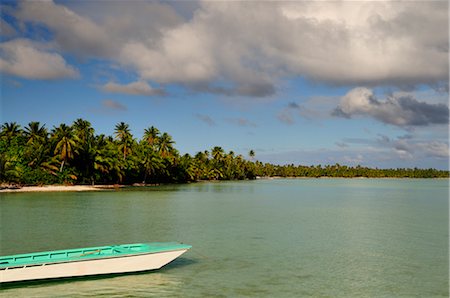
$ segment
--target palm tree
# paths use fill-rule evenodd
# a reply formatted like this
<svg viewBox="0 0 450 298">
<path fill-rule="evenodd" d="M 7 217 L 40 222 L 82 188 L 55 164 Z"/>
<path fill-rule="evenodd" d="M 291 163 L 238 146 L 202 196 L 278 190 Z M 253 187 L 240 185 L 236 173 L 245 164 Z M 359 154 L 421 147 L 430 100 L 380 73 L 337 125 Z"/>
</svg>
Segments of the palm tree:
<svg viewBox="0 0 450 298">
<path fill-rule="evenodd" d="M 218 161 L 222 160 L 223 159 L 224 151 L 221 147 L 217 146 L 216 146 L 212 149 L 211 154 L 213 158 L 214 159 Z"/>
<path fill-rule="evenodd" d="M 156 128 L 153 126 L 152 126 L 149 128 L 144 130 L 144 135 L 143 137 L 144 139 L 151 148 L 154 148 L 157 143 L 158 145 L 159 141 L 160 131 Z"/>
<path fill-rule="evenodd" d="M 237 175 L 236 174 L 235 155 L 236 154 L 232 151 L 231 151 L 227 154 L 225 154 L 224 159 L 224 169 L 223 167 L 224 175 L 225 179 L 236 179 Z"/>
<path fill-rule="evenodd" d="M 40 122 L 30 122 L 26 128 L 25 126 L 25 129 L 24 134 L 27 140 L 27 145 L 32 145 L 37 142 L 38 143 L 45 141 L 48 135 L 48 131 L 43 124 L 41 127 Z"/>
<path fill-rule="evenodd" d="M 85 181 L 87 180 L 94 184 L 95 157 L 95 144 L 94 129 L 89 121 L 80 118 L 73 122 L 72 126 L 75 134 L 79 141 L 77 150 L 77 154 L 74 161 L 74 166 L 78 169 Z"/>
<path fill-rule="evenodd" d="M 160 170 L 164 168 L 164 164 L 163 161 L 158 153 L 152 151 L 152 152 L 145 152 L 141 161 L 143 167 L 144 173 L 143 183 L 145 184 L 147 180 L 147 177 L 150 176 L 154 175 Z"/>
<path fill-rule="evenodd" d="M 184 166 L 185 171 L 187 180 L 190 181 L 196 181 L 200 176 L 200 170 L 195 159 L 192 158 L 189 154 L 185 154 L 182 160 L 182 162 Z"/>
<path fill-rule="evenodd" d="M 14 178 L 18 176 L 15 169 L 13 162 L 7 158 L 5 154 L 1 153 L 0 154 L 0 182 L 9 181 L 14 180 L 11 178 Z"/>
<path fill-rule="evenodd" d="M 14 138 L 19 137 L 22 133 L 22 131 L 20 125 L 15 122 L 11 122 L 9 123 L 4 123 L 1 128 L 0 137 L 5 139 L 7 143 L 8 147 Z"/>
<path fill-rule="evenodd" d="M 252 161 L 254 159 L 255 155 L 255 154 L 254 150 L 250 150 L 249 152 L 249 156 L 251 159 Z"/>
<path fill-rule="evenodd" d="M 56 144 L 54 151 L 54 154 L 58 154 L 61 160 L 60 171 L 61 173 L 65 163 L 74 157 L 74 152 L 77 145 L 78 138 L 75 135 L 72 127 L 66 125 L 66 124 L 62 124 L 58 127 L 55 127 L 52 132 L 52 136 Z"/>
<path fill-rule="evenodd" d="M 95 138 L 93 151 L 95 152 L 94 159 L 94 168 L 97 172 L 99 178 L 101 177 L 103 181 L 110 181 L 114 175 L 121 181 L 124 174 L 123 168 L 120 166 L 120 162 L 117 155 L 117 149 L 111 137 L 106 137 L 102 134 Z M 94 179 L 92 182 L 95 183 Z"/>
<path fill-rule="evenodd" d="M 172 139 L 172 138 L 167 132 L 163 133 L 159 140 L 158 147 L 159 145 L 159 152 L 163 158 L 168 156 L 168 155 L 174 151 L 173 144 L 175 143 Z"/>
<path fill-rule="evenodd" d="M 212 168 L 214 169 L 209 169 L 206 174 L 208 179 L 211 180 L 220 180 L 218 179 L 223 178 L 223 174 L 221 170 L 216 168 Z"/>
<path fill-rule="evenodd" d="M 35 167 L 39 166 L 45 169 L 49 168 L 46 165 L 49 158 L 51 148 L 50 147 L 47 142 L 48 136 L 48 132 L 44 125 L 41 126 L 39 122 L 30 122 L 27 127 L 25 127 L 24 135 L 26 139 L 25 151 L 24 151 L 28 166 Z"/>
<path fill-rule="evenodd" d="M 89 121 L 80 118 L 76 120 L 75 120 L 72 126 L 74 130 L 74 131 L 78 138 L 80 142 L 81 146 L 83 146 L 87 143 L 93 138 L 94 134 L 94 129 Z"/>
<path fill-rule="evenodd" d="M 21 130 L 20 125 L 15 122 L 10 122 L 8 123 L 4 123 L 1 128 L 2 130 L 1 135 L 4 136 L 9 136 L 11 137 L 19 135 L 21 132 Z"/>
<path fill-rule="evenodd" d="M 115 136 L 119 143 L 119 148 L 120 150 L 123 154 L 123 160 L 125 160 L 127 156 L 127 154 L 131 153 L 132 134 L 131 133 L 129 127 L 129 125 L 123 122 L 121 122 L 115 126 Z"/>
<path fill-rule="evenodd" d="M 202 163 L 203 164 L 207 164 L 209 154 L 210 153 L 206 151 L 204 152 L 198 152 L 195 156 L 194 158 L 198 161 Z"/>
<path fill-rule="evenodd" d="M 210 171 L 209 170 L 208 176 L 213 178 L 214 179 L 224 178 L 224 153 L 225 153 L 222 147 L 216 146 L 211 150 L 211 155 L 213 159 L 212 159 Z"/>
</svg>

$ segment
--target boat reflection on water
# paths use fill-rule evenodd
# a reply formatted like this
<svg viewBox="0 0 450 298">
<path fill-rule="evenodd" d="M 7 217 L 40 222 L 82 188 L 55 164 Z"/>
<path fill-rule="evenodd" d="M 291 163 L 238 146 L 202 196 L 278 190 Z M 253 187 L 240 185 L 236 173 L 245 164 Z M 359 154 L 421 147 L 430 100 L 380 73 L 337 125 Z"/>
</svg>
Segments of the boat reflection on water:
<svg viewBox="0 0 450 298">
<path fill-rule="evenodd" d="M 49 297 L 50 293 L 57 294 L 58 297 L 74 297 L 88 293 L 92 296 L 121 297 L 125 297 L 131 293 L 137 296 L 147 296 L 150 294 L 156 297 L 167 296 L 173 296 L 180 293 L 182 282 L 178 276 L 166 273 L 177 266 L 178 261 L 170 266 L 171 268 L 164 269 L 164 271 L 138 273 L 123 275 L 86 277 L 74 279 L 52 280 L 44 282 L 29 282 L 20 284 L 2 285 L 2 289 L 0 297 Z"/>
</svg>

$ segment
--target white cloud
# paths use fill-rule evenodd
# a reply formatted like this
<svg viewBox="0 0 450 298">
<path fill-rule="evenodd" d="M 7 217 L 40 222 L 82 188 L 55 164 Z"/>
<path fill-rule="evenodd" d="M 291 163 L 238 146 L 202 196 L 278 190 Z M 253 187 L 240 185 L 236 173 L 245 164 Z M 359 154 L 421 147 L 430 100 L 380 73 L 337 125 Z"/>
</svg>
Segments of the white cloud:
<svg viewBox="0 0 450 298">
<path fill-rule="evenodd" d="M 408 166 L 418 166 L 413 164 L 418 161 L 423 162 L 422 167 L 431 167 L 442 168 L 448 166 L 448 161 L 450 156 L 448 140 L 442 139 L 429 139 L 429 136 L 421 137 L 421 133 L 411 135 L 409 134 L 392 138 L 380 134 L 377 139 L 363 138 L 345 138 L 335 144 L 339 147 L 338 151 L 349 152 L 361 152 L 365 157 L 366 162 L 370 160 L 374 163 L 389 161 L 396 165 L 396 158 L 412 164 Z"/>
<path fill-rule="evenodd" d="M 37 24 L 43 24 L 55 33 L 55 40 L 60 47 L 62 51 L 85 57 L 95 57 L 112 59 L 116 61 L 120 60 L 119 55 L 123 48 L 136 41 L 140 41 L 144 43 L 153 43 L 162 36 L 161 31 L 178 24 L 182 21 L 169 6 L 163 4 L 143 1 L 135 2 L 131 4 L 119 1 L 111 2 L 106 5 L 100 1 L 84 1 L 73 3 L 67 2 L 67 6 L 49 1 L 22 1 L 14 15 L 21 20 Z"/>
<path fill-rule="evenodd" d="M 170 5 L 160 3 L 134 2 L 130 4 L 113 3 L 107 6 L 96 3 L 69 3 L 72 9 L 52 2 L 25 2 L 20 4 L 16 16 L 21 20 L 44 24 L 55 34 L 55 40 L 63 52 L 86 56 L 107 58 L 134 70 L 142 79 L 163 83 L 180 83 L 197 91 L 214 92 L 226 95 L 266 96 L 274 93 L 279 80 L 291 76 L 323 81 L 333 84 L 352 84 L 372 86 L 383 85 L 409 86 L 419 84 L 436 84 L 448 81 L 448 2 L 347 1 L 247 2 L 206 2 L 201 3 L 188 20 L 183 20 Z"/>
<path fill-rule="evenodd" d="M 448 78 L 448 19 L 447 12 L 448 4 L 441 2 L 428 3 L 424 2 L 368 1 L 351 2 L 328 1 L 310 2 L 303 5 L 289 4 L 282 8 L 285 15 L 287 11 L 291 13 L 289 19 L 299 22 L 310 21 L 302 25 L 310 27 L 306 36 L 302 41 L 310 41 L 310 46 L 306 46 L 302 43 L 298 43 L 298 53 L 307 51 L 310 55 L 304 64 L 300 61 L 305 58 L 302 54 L 293 58 L 293 67 L 303 66 L 307 68 L 310 75 L 320 80 L 326 80 L 337 83 L 396 84 L 414 84 L 420 82 L 429 82 Z M 434 17 L 432 21 L 428 21 L 431 13 Z"/>
<path fill-rule="evenodd" d="M 142 81 L 133 82 L 125 85 L 120 84 L 111 82 L 106 83 L 105 85 L 101 86 L 101 89 L 106 92 L 115 93 L 121 93 L 135 95 L 146 95 L 150 96 L 155 95 L 160 95 L 164 94 L 163 90 L 159 89 L 152 88 L 147 82 Z"/>
<path fill-rule="evenodd" d="M 434 141 L 430 142 L 425 142 L 417 144 L 418 147 L 425 152 L 426 155 L 443 159 L 448 159 L 450 155 L 449 151 L 449 147 L 448 143 L 446 143 L 438 141 Z"/>
<path fill-rule="evenodd" d="M 441 141 L 437 140 L 432 141 L 428 141 L 421 139 L 402 139 L 398 138 L 400 139 L 391 140 L 389 144 L 385 148 L 389 148 L 398 155 L 399 158 L 406 158 L 412 160 L 417 160 L 431 158 L 435 160 L 439 160 L 443 161 L 448 160 L 450 156 L 449 151 L 449 147 L 448 142 Z"/>
<path fill-rule="evenodd" d="M 372 117 L 382 122 L 393 125 L 406 127 L 407 126 L 424 126 L 432 124 L 448 124 L 449 120 L 449 110 L 447 105 L 441 103 L 437 104 L 429 104 L 425 102 L 420 102 L 410 95 L 405 96 L 393 95 L 389 96 L 383 101 L 379 101 L 375 96 L 372 90 L 367 88 L 359 87 L 351 90 L 342 98 L 338 106 L 333 112 L 334 115 L 348 118 L 354 115 L 362 115 Z"/>
<path fill-rule="evenodd" d="M 340 164 L 354 166 L 358 165 L 382 168 L 412 168 L 416 167 L 425 168 L 432 168 L 448 170 L 449 164 L 449 147 L 447 142 L 438 141 L 434 141 L 430 143 L 423 139 L 402 141 L 398 138 L 381 143 L 371 139 L 359 140 L 356 144 L 348 141 L 338 142 L 336 148 L 298 149 L 294 149 L 289 151 L 273 152 L 266 152 L 258 154 L 258 160 L 277 164 L 314 165 L 322 164 L 322 165 L 339 163 Z M 405 147 L 401 147 L 400 142 Z"/>
<path fill-rule="evenodd" d="M 24 39 L 16 39 L 0 44 L 0 71 L 13 75 L 30 79 L 50 79 L 71 78 L 75 78 L 79 76 L 78 71 L 73 67 L 67 64 L 62 56 L 50 50 L 48 45 L 34 42 Z"/>
<path fill-rule="evenodd" d="M 19 3 L 18 9 L 15 14 L 21 21 L 28 21 L 37 24 L 45 24 L 51 31 L 55 33 L 55 40 L 62 50 L 68 52 L 81 56 L 91 56 L 110 57 L 114 52 L 114 47 L 111 46 L 112 41 L 109 36 L 107 29 L 100 26 L 88 18 L 79 15 L 64 6 L 53 3 L 53 1 L 24 1 Z"/>
<path fill-rule="evenodd" d="M 16 34 L 16 30 L 10 25 L 5 21 L 2 19 L 0 19 L 0 35 L 2 36 L 6 36 L 8 37 Z"/>
<path fill-rule="evenodd" d="M 205 40 L 198 36 L 202 34 L 199 30 L 195 31 L 189 26 L 183 26 L 175 30 L 171 31 L 166 34 L 156 49 L 151 48 L 140 42 L 129 43 L 123 47 L 120 57 L 121 61 L 128 65 L 132 65 L 140 74 L 143 78 L 155 80 L 162 83 L 177 82 L 184 82 L 186 83 L 207 81 L 215 76 L 215 71 L 214 62 L 210 54 Z"/>
</svg>

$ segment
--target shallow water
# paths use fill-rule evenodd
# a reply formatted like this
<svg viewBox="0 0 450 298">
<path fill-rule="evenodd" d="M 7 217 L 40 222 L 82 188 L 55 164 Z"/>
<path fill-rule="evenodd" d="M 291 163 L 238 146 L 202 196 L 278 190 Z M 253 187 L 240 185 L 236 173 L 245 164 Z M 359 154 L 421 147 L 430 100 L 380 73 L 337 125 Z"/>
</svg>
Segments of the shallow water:
<svg viewBox="0 0 450 298">
<path fill-rule="evenodd" d="M 194 245 L 190 251 L 161 270 L 148 273 L 97 279 L 67 280 L 48 283 L 38 283 L 2 288 L 0 297 L 62 297 L 85 296 L 128 297 L 237 297 L 242 296 L 265 297 L 297 297 L 302 296 L 327 297 L 448 297 L 448 240 L 448 180 L 368 179 L 278 179 L 237 182 L 202 183 L 101 192 L 1 194 L 0 202 L 1 230 L 0 255 L 38 251 L 124 243 L 156 241 L 177 241 Z"/>
</svg>

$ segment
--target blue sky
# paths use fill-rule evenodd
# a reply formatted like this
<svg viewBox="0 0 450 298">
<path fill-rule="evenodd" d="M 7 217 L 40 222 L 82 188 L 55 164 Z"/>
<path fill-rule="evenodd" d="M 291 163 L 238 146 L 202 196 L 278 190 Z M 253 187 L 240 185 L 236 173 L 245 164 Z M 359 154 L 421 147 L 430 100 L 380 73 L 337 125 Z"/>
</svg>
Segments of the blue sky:
<svg viewBox="0 0 450 298">
<path fill-rule="evenodd" d="M 449 153 L 448 76 L 448 5 L 447 1 L 421 2 L 338 2 L 281 2 L 73 1 L 4 2 L 1 7 L 0 69 L 1 73 L 1 122 L 16 122 L 24 126 L 33 120 L 45 123 L 48 128 L 80 118 L 90 121 L 98 134 L 112 135 L 116 124 L 122 121 L 128 123 L 135 137 L 140 138 L 144 130 L 152 125 L 172 135 L 180 152 L 191 154 L 218 146 L 245 156 L 253 148 L 259 161 L 283 164 L 347 164 L 385 168 L 412 167 L 448 169 Z"/>
</svg>

